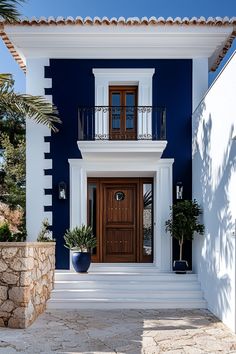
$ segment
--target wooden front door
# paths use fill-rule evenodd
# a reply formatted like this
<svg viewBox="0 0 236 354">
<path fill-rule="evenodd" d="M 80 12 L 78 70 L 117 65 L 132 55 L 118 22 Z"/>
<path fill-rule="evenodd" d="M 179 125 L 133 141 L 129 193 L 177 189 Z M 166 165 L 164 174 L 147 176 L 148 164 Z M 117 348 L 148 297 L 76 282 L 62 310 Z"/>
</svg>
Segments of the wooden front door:
<svg viewBox="0 0 236 354">
<path fill-rule="evenodd" d="M 92 262 L 106 262 L 110 263 L 127 262 L 152 262 L 153 238 L 153 221 L 152 212 L 153 208 L 152 197 L 152 179 L 148 178 L 88 178 L 88 202 L 87 206 L 88 224 L 92 226 L 94 234 L 97 239 L 97 246 L 93 251 Z"/>
<path fill-rule="evenodd" d="M 136 245 L 137 241 L 137 186 L 135 183 L 110 185 L 105 183 L 103 186 L 103 242 L 103 256 L 104 262 L 135 262 L 137 258 L 137 249 Z"/>
</svg>

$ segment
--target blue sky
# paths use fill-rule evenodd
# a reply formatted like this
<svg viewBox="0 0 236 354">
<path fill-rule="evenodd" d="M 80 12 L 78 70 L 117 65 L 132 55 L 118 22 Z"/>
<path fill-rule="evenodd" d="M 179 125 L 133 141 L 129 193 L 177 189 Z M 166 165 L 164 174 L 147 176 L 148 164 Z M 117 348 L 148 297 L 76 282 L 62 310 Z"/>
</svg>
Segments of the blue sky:
<svg viewBox="0 0 236 354">
<path fill-rule="evenodd" d="M 182 17 L 203 16 L 218 16 L 222 17 L 227 16 L 231 17 L 236 16 L 236 0 L 117 0 L 119 1 L 111 0 L 29 0 L 19 9 L 24 17 L 57 16 L 83 16 L 81 17 L 89 16 L 93 17 L 95 16 L 120 17 L 118 16 L 130 17 L 135 16 L 139 17 L 146 16 L 166 17 L 170 16 L 174 17 L 178 16 Z M 0 72 L 9 72 L 13 73 L 15 80 L 15 87 L 17 91 L 24 92 L 25 86 L 25 75 L 14 61 L 8 51 L 2 43 L 0 43 Z M 210 80 L 211 82 L 216 74 L 210 74 Z M 236 46 L 234 45 L 227 57 L 232 53 Z"/>
</svg>

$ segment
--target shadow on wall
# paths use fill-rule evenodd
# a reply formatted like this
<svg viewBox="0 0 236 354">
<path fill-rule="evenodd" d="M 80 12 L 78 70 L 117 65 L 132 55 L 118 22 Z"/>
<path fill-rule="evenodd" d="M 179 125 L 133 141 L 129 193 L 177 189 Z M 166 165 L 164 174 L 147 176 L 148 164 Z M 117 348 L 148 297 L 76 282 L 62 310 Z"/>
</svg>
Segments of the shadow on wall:
<svg viewBox="0 0 236 354">
<path fill-rule="evenodd" d="M 229 197 L 235 198 L 235 196 L 229 196 L 229 185 L 231 178 L 232 172 L 236 170 L 236 142 L 232 140 L 233 136 L 233 124 L 231 127 L 229 133 L 227 146 L 224 152 L 224 157 L 221 164 L 218 168 L 217 175 L 212 173 L 213 163 L 211 147 L 212 139 L 212 118 L 211 113 L 206 120 L 205 103 L 203 102 L 195 113 L 197 118 L 194 122 L 193 141 L 193 155 L 195 170 L 195 183 L 199 183 L 198 188 L 198 194 L 203 199 L 198 201 L 203 207 L 203 222 L 206 228 L 204 237 L 198 236 L 198 256 L 197 260 L 198 273 L 202 279 L 202 284 L 210 309 L 213 303 L 214 313 L 218 315 L 227 313 L 234 306 L 232 295 L 232 281 L 230 273 L 234 276 L 235 258 L 235 241 L 231 234 L 234 229 L 234 221 L 231 214 Z M 201 128 L 201 138 L 196 136 Z M 223 122 L 225 117 L 222 117 Z"/>
</svg>

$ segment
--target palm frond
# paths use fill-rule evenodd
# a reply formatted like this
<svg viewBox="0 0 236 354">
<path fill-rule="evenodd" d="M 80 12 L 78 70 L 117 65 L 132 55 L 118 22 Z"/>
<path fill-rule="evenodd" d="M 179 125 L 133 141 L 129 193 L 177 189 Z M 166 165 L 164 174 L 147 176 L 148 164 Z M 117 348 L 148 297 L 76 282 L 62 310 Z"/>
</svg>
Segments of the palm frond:
<svg viewBox="0 0 236 354">
<path fill-rule="evenodd" d="M 152 205 L 152 190 L 150 190 L 146 192 L 143 197 L 143 205 L 144 209 Z"/>
<path fill-rule="evenodd" d="M 12 76 L 12 74 L 4 73 L 0 73 L 0 85 L 1 85 L 6 81 L 13 81 Z"/>
<path fill-rule="evenodd" d="M 10 91 L 9 90 L 13 89 L 14 81 L 12 75 L 13 74 L 4 73 L 0 73 L 0 94 L 6 91 Z"/>
<path fill-rule="evenodd" d="M 43 97 L 39 96 L 35 96 L 24 94 L 17 94 L 12 91 L 8 92 L 7 90 L 2 90 L 0 93 L 0 111 L 4 112 L 5 111 L 11 114 L 11 113 L 23 115 L 34 120 L 36 123 L 40 123 L 46 125 L 55 132 L 58 130 L 54 124 L 57 123 L 61 123 L 61 122 L 58 116 L 58 112 L 55 106 L 54 106 L 48 101 Z"/>
<path fill-rule="evenodd" d="M 17 21 L 20 15 L 20 13 L 17 8 L 17 6 L 22 4 L 26 0 L 0 0 L 0 20 L 1 18 L 8 22 Z"/>
</svg>

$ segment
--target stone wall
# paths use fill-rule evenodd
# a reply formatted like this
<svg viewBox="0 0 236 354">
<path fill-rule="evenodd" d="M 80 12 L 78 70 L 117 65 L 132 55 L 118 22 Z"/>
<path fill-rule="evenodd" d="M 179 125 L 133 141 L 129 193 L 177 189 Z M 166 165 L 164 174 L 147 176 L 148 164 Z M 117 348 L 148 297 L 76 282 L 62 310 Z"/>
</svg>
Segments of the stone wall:
<svg viewBox="0 0 236 354">
<path fill-rule="evenodd" d="M 17 243 L 0 242 L 0 327 L 23 328 L 27 327 L 46 309 L 46 302 L 50 297 L 54 282 L 55 258 L 55 242 L 15 242 Z"/>
</svg>

